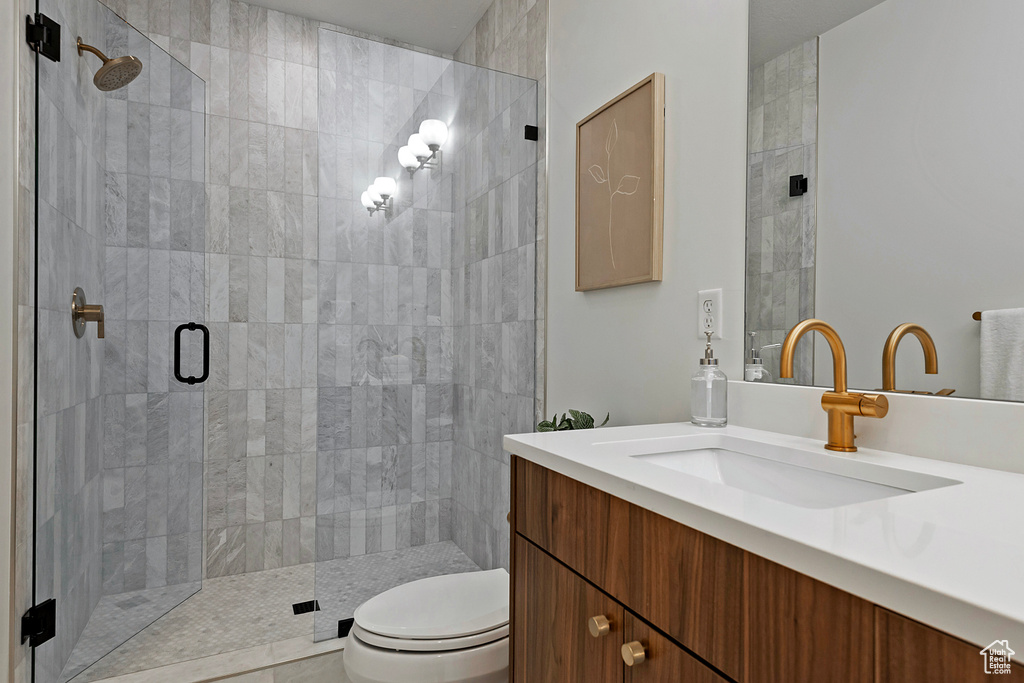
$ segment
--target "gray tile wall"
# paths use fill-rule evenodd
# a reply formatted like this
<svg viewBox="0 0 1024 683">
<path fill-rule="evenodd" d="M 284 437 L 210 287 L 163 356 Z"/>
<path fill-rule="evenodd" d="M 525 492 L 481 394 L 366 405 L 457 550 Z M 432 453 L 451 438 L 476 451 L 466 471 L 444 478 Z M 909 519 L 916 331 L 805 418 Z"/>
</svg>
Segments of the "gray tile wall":
<svg viewBox="0 0 1024 683">
<path fill-rule="evenodd" d="M 495 0 L 455 53 L 457 62 L 490 68 L 504 73 L 528 77 L 537 82 L 537 119 L 540 135 L 536 147 L 537 208 L 536 215 L 537 225 L 536 314 L 535 355 L 536 417 L 538 421 L 545 419 L 545 369 L 547 248 L 546 243 L 547 219 L 546 130 L 546 48 L 548 17 L 548 0 Z"/>
<path fill-rule="evenodd" d="M 456 336 L 456 445 L 453 469 L 453 534 L 458 545 L 482 567 L 508 566 L 509 455 L 502 450 L 501 435 L 532 431 L 544 412 L 544 350 L 546 298 L 546 214 L 545 123 L 547 0 L 495 0 L 456 53 L 457 60 L 535 79 L 536 88 L 508 76 L 491 76 L 485 88 L 469 71 L 463 87 L 470 101 L 476 98 L 478 118 L 466 156 L 486 164 L 463 175 L 468 184 L 456 192 L 457 234 L 464 238 L 455 263 Z M 521 133 L 526 122 L 540 126 L 540 141 L 523 144 Z M 506 148 L 511 151 L 507 167 L 494 164 Z"/>
<path fill-rule="evenodd" d="M 416 546 L 451 539 L 451 470 L 453 443 L 452 391 L 451 202 L 454 165 L 446 154 L 440 171 L 423 171 L 412 178 L 397 164 L 397 150 L 425 117 L 451 121 L 456 113 L 451 61 L 323 28 L 319 35 L 320 63 L 319 205 L 320 213 L 318 336 L 317 559 L 321 561 Z M 369 215 L 359 202 L 360 195 L 377 176 L 390 176 L 399 181 L 392 212 Z"/>
<path fill-rule="evenodd" d="M 173 335 L 177 324 L 206 321 L 205 260 L 206 197 L 205 186 L 205 84 L 169 55 L 108 11 L 107 46 L 110 54 L 133 54 L 146 65 L 140 77 L 126 88 L 109 94 L 106 103 L 106 216 L 102 298 L 106 319 L 106 337 L 103 343 L 104 382 L 103 469 L 103 587 L 105 595 L 198 581 L 202 578 L 203 454 L 204 435 L 202 390 L 173 380 Z M 200 375 L 201 360 L 199 336 L 183 336 L 183 370 L 186 375 Z"/>
<path fill-rule="evenodd" d="M 36 601 L 54 597 L 58 602 L 56 637 L 37 649 L 37 680 L 55 681 L 102 593 L 101 578 L 102 430 L 104 407 L 101 393 L 104 380 L 102 346 L 93 324 L 83 340 L 73 336 L 68 309 L 73 289 L 78 285 L 95 298 L 101 293 L 101 265 L 103 260 L 105 136 L 103 95 L 92 86 L 91 75 L 75 58 L 55 63 L 42 61 L 39 72 L 39 135 L 48 142 L 39 154 L 39 272 L 38 307 L 40 344 L 37 351 L 39 367 L 37 441 L 38 463 L 35 531 L 37 560 Z M 61 48 L 64 55 L 74 55 L 76 34 L 93 36 L 104 49 L 105 11 L 101 5 L 73 0 L 47 0 L 39 8 L 64 26 Z M 30 280 L 21 302 L 31 305 L 32 293 Z M 33 182 L 31 177 L 22 176 L 22 184 Z M 31 372 L 24 378 L 30 391 Z M 31 416 L 32 403 L 23 404 Z M 31 318 L 22 321 L 31 329 Z"/>
<path fill-rule="evenodd" d="M 748 178 L 746 250 L 746 332 L 756 331 L 758 346 L 782 342 L 789 330 L 798 322 L 814 315 L 815 246 L 816 230 L 817 44 L 816 37 L 750 71 L 748 101 Z M 813 339 L 809 336 L 799 342 L 794 371 L 795 379 L 779 380 L 779 350 L 766 350 L 762 356 L 775 381 L 811 384 L 813 379 Z M 799 197 L 789 197 L 789 177 L 799 173 L 809 179 L 809 192 Z"/>
<path fill-rule="evenodd" d="M 206 251 L 207 323 L 211 332 L 211 376 L 206 385 L 206 576 L 213 577 L 313 561 L 315 510 L 317 207 L 317 22 L 230 0 L 107 0 L 109 5 L 207 83 L 208 166 Z"/>
</svg>

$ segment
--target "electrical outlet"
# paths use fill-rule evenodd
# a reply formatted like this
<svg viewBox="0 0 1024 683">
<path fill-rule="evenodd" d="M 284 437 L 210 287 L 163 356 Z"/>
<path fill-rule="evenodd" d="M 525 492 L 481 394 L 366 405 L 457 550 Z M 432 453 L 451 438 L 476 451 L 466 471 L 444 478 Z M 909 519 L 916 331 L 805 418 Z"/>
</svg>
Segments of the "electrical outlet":
<svg viewBox="0 0 1024 683">
<path fill-rule="evenodd" d="M 722 289 L 712 289 L 708 290 L 700 290 L 698 298 L 698 338 L 706 339 L 706 333 L 711 331 L 713 339 L 722 339 Z"/>
</svg>

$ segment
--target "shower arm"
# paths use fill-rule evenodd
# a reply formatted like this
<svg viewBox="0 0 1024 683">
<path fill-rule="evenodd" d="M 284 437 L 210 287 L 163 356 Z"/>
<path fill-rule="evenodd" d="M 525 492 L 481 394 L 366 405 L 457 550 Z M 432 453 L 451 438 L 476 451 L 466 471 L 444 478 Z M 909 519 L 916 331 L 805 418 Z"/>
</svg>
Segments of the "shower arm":
<svg viewBox="0 0 1024 683">
<path fill-rule="evenodd" d="M 83 51 L 89 52 L 100 58 L 104 63 L 104 64 L 110 61 L 106 55 L 96 48 L 82 42 L 80 36 L 77 40 L 77 45 L 79 56 L 82 56 Z"/>
</svg>

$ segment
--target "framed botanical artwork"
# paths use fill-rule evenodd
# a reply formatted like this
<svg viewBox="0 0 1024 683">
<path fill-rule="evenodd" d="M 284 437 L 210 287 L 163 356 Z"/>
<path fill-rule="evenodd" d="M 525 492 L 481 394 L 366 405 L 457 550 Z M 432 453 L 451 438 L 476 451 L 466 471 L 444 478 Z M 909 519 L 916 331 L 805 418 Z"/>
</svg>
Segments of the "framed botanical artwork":
<svg viewBox="0 0 1024 683">
<path fill-rule="evenodd" d="M 596 110 L 577 124 L 576 193 L 576 292 L 662 280 L 662 255 L 664 175 L 664 75 L 656 72 Z"/>
</svg>

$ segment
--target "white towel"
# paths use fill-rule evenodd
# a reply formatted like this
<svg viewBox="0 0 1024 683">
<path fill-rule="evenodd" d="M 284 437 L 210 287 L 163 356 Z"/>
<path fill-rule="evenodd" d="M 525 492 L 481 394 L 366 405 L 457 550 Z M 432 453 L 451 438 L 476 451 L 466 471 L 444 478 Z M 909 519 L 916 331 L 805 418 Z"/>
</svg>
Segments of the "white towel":
<svg viewBox="0 0 1024 683">
<path fill-rule="evenodd" d="M 981 394 L 983 398 L 1016 401 L 1024 401 L 1024 308 L 987 311 L 982 312 L 981 331 Z"/>
</svg>

